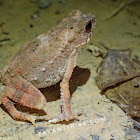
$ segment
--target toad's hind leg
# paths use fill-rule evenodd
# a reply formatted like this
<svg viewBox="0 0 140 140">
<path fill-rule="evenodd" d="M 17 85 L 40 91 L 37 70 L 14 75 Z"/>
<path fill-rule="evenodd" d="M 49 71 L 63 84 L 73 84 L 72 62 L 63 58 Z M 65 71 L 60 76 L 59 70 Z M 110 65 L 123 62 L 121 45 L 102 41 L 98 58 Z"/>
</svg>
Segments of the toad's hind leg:
<svg viewBox="0 0 140 140">
<path fill-rule="evenodd" d="M 15 108 L 14 104 L 10 99 L 5 96 L 1 99 L 1 102 L 7 110 L 12 117 L 14 118 L 12 119 L 23 120 L 28 121 L 32 123 L 34 126 L 35 124 L 35 122 L 34 124 L 35 120 L 41 119 L 39 117 L 33 116 L 19 111 Z"/>
<path fill-rule="evenodd" d="M 69 85 L 69 81 L 71 77 L 73 70 L 76 65 L 77 55 L 79 54 L 75 53 L 74 55 L 70 57 L 68 62 L 66 71 L 62 80 L 60 84 L 61 96 L 61 101 L 62 113 L 60 114 L 61 115 L 53 119 L 48 121 L 48 123 L 56 123 L 62 121 L 67 121 L 75 119 L 79 118 L 78 117 L 78 115 L 82 114 L 80 113 L 72 114 L 71 111 L 70 96 Z"/>
<path fill-rule="evenodd" d="M 15 93 L 16 90 L 5 86 L 0 86 L 0 100 L 1 104 L 3 104 L 5 108 L 6 108 L 9 113 L 13 118 L 14 119 L 29 121 L 30 122 L 34 125 L 35 120 L 36 120 L 45 119 L 39 116 L 34 116 L 18 111 L 15 107 L 13 102 L 12 101 L 14 98 L 11 98 L 12 95 L 11 93 Z M 9 99 L 13 99 L 11 100 Z"/>
<path fill-rule="evenodd" d="M 25 80 L 22 78 L 14 77 L 16 78 L 10 78 L 9 82 L 4 83 L 9 86 L 3 86 L 5 85 L 0 86 L 0 97 L 1 105 L 2 103 L 12 117 L 15 119 L 25 120 L 30 121 L 33 125 L 35 120 L 48 120 L 47 117 L 43 116 L 34 116 L 18 111 L 15 107 L 13 102 L 11 101 L 17 102 L 24 106 L 31 108 L 38 109 L 43 109 L 45 102 L 46 104 L 46 100 L 45 98 L 40 91 L 29 82 Z"/>
<path fill-rule="evenodd" d="M 12 95 L 11 96 L 10 98 L 16 102 L 17 102 L 23 105 L 24 106 L 26 106 L 30 108 L 38 109 L 40 109 L 38 110 L 43 109 L 44 106 L 46 102 L 46 100 L 42 93 L 33 85 L 25 79 L 19 76 L 16 77 L 10 78 L 9 82 L 6 85 L 12 88 L 16 89 L 16 90 L 13 95 L 11 94 L 8 96 Z"/>
</svg>

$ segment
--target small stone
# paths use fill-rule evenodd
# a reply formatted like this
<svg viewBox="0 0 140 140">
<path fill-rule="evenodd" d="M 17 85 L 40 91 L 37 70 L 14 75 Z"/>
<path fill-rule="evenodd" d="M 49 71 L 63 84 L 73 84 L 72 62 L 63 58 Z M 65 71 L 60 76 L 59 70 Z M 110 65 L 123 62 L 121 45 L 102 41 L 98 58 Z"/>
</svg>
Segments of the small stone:
<svg viewBox="0 0 140 140">
<path fill-rule="evenodd" d="M 45 72 L 47 70 L 45 69 L 47 68 L 43 67 L 42 66 L 41 71 Z"/>
<path fill-rule="evenodd" d="M 40 0 L 39 3 L 39 5 L 38 5 L 40 9 L 48 8 L 52 3 L 48 0 Z"/>
<path fill-rule="evenodd" d="M 31 16 L 32 19 L 35 20 L 39 20 L 39 10 L 35 10 Z"/>
<path fill-rule="evenodd" d="M 59 3 L 65 3 L 65 0 L 58 0 Z"/>
<path fill-rule="evenodd" d="M 47 64 L 52 64 L 54 62 L 51 60 L 47 62 L 49 63 Z"/>
<path fill-rule="evenodd" d="M 33 80 L 37 81 L 37 77 L 34 77 Z"/>
</svg>

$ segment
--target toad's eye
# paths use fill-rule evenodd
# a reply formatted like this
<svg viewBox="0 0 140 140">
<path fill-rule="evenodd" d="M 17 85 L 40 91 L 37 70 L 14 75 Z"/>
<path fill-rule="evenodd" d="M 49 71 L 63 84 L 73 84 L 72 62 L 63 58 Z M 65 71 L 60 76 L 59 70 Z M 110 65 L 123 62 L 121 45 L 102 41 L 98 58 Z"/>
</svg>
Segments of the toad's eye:
<svg viewBox="0 0 140 140">
<path fill-rule="evenodd" d="M 73 29 L 73 27 L 70 27 L 70 29 Z"/>
<path fill-rule="evenodd" d="M 91 31 L 92 25 L 92 21 L 90 20 L 85 27 L 85 31 L 88 33 L 92 32 Z"/>
</svg>

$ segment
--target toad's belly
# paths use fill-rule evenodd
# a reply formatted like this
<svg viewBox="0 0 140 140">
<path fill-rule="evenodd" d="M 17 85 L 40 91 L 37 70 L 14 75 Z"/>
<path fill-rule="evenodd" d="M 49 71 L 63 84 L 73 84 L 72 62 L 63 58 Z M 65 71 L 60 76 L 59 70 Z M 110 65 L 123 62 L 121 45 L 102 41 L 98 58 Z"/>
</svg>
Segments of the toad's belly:
<svg viewBox="0 0 140 140">
<path fill-rule="evenodd" d="M 31 76 L 26 76 L 26 75 L 22 78 L 24 78 L 30 82 L 35 86 L 38 88 L 43 88 L 48 87 L 55 84 L 60 81 L 63 77 L 65 72 L 65 68 L 62 68 L 61 71 L 58 67 L 58 69 L 55 69 L 55 71 L 51 71 L 47 70 L 46 72 L 42 73 L 37 73 L 35 76 L 35 73 L 33 77 L 33 75 Z"/>
<path fill-rule="evenodd" d="M 64 63 L 62 63 L 58 62 L 57 64 L 57 61 L 51 65 L 49 64 L 48 66 L 44 65 L 42 65 L 33 69 L 32 68 L 30 72 L 29 68 L 27 73 L 27 71 L 23 73 L 23 76 L 21 73 L 21 76 L 30 82 L 35 86 L 38 88 L 43 88 L 48 87 L 55 84 L 60 81 L 63 77 L 66 70 L 67 64 L 66 59 Z"/>
</svg>

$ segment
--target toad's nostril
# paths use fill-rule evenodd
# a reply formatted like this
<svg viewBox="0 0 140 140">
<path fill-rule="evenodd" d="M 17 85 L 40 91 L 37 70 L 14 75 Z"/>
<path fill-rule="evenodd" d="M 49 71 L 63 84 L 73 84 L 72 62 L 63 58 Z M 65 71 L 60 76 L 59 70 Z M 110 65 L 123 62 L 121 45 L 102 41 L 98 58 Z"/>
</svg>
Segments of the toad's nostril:
<svg viewBox="0 0 140 140">
<path fill-rule="evenodd" d="M 92 26 L 92 21 L 90 20 L 87 24 L 85 28 L 86 32 L 89 33 L 91 32 Z"/>
</svg>

